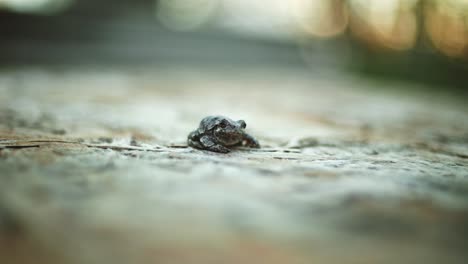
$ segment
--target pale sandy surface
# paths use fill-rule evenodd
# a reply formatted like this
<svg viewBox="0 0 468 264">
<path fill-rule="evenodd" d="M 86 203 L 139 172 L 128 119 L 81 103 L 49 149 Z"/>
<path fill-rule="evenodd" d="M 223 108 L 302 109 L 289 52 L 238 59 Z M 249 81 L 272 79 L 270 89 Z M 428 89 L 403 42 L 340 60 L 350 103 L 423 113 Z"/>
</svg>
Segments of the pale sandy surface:
<svg viewBox="0 0 468 264">
<path fill-rule="evenodd" d="M 289 70 L 140 68 L 136 69 L 26 69 L 0 71 L 0 253 L 1 263 L 465 263 L 468 232 L 468 109 L 462 98 L 453 97 L 442 91 L 428 94 L 423 89 L 405 84 L 368 81 L 353 77 L 311 74 Z M 203 116 L 221 114 L 246 121 L 248 130 L 264 147 L 258 151 L 238 150 L 226 155 L 194 150 L 185 146 L 185 138 Z"/>
</svg>

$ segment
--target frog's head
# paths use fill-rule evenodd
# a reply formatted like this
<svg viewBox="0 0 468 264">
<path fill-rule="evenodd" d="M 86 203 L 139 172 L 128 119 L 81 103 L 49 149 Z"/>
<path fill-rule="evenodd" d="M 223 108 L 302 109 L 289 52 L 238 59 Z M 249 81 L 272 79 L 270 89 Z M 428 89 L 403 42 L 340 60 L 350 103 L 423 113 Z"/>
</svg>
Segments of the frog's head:
<svg viewBox="0 0 468 264">
<path fill-rule="evenodd" d="M 213 134 L 217 141 L 224 145 L 233 145 L 238 143 L 242 141 L 244 137 L 244 130 L 246 127 L 245 121 L 241 120 L 235 121 L 226 117 L 220 117 L 216 117 L 216 120 L 214 120 L 212 128 Z"/>
</svg>

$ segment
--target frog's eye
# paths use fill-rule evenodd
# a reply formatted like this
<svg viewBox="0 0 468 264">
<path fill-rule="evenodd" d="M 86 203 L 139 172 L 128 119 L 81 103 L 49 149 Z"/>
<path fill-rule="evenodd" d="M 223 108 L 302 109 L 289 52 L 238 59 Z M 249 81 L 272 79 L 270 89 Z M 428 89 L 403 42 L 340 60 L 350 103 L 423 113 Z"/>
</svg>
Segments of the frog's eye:
<svg viewBox="0 0 468 264">
<path fill-rule="evenodd" d="M 238 121 L 237 121 L 241 128 L 245 129 L 246 128 L 246 124 L 244 120 L 240 120 Z"/>
<path fill-rule="evenodd" d="M 222 121 L 224 122 L 222 122 L 218 125 L 222 128 L 226 128 L 227 125 L 226 122 Z"/>
</svg>

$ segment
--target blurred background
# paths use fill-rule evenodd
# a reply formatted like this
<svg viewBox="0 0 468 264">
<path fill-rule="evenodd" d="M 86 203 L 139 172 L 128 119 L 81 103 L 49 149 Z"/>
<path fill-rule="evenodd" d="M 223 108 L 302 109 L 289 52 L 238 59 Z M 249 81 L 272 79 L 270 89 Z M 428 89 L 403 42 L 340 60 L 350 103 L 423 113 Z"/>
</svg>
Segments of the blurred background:
<svg viewBox="0 0 468 264">
<path fill-rule="evenodd" d="M 0 263 L 270 263 L 466 263 L 468 230 L 468 109 L 468 0 L 0 0 Z M 216 114 L 247 120 L 247 131 L 260 141 L 262 149 L 254 151 L 234 151 L 226 156 L 194 150 L 186 146 L 187 136 L 205 116 Z"/>
<path fill-rule="evenodd" d="M 0 0 L 0 66 L 4 68 L 16 65 L 138 65 L 177 66 L 224 65 L 238 67 L 282 67 L 301 68 L 314 73 L 340 73 L 364 75 L 368 77 L 415 82 L 428 87 L 465 92 L 468 86 L 468 0 L 229 0 Z"/>
</svg>

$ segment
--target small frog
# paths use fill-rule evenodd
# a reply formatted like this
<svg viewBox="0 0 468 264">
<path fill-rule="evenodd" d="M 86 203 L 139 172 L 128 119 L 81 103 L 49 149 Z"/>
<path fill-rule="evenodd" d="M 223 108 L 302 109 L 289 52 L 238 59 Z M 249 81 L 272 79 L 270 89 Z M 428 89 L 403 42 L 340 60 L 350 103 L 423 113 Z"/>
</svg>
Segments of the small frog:
<svg viewBox="0 0 468 264">
<path fill-rule="evenodd" d="M 190 133 L 188 137 L 188 145 L 194 148 L 206 150 L 223 153 L 227 153 L 230 152 L 230 147 L 243 146 L 254 148 L 260 148 L 258 141 L 244 131 L 246 124 L 244 120 L 235 121 L 229 118 L 222 116 L 208 116 L 201 121 L 198 129 Z"/>
</svg>

